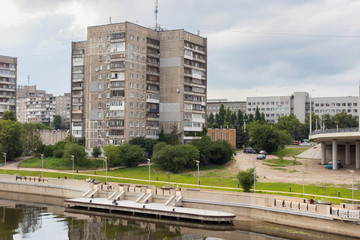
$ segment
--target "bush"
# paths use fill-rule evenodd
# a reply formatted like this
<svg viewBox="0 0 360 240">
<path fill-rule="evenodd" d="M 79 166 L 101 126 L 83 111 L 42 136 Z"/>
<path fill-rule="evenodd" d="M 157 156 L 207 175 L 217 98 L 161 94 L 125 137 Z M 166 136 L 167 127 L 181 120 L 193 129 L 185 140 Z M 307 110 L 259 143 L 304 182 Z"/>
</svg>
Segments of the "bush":
<svg viewBox="0 0 360 240">
<path fill-rule="evenodd" d="M 250 192 L 251 187 L 254 185 L 254 168 L 250 168 L 245 171 L 241 171 L 237 174 L 237 178 L 244 192 Z M 258 178 L 259 177 L 255 176 L 255 182 L 257 177 Z"/>
<path fill-rule="evenodd" d="M 204 165 L 207 165 L 209 162 L 210 157 L 211 159 L 211 150 L 213 143 L 209 137 L 207 136 L 205 136 L 200 139 L 197 139 L 192 142 L 193 145 L 196 146 L 199 151 L 199 158 L 200 162 Z"/>
<path fill-rule="evenodd" d="M 212 143 L 210 151 L 209 161 L 215 164 L 223 164 L 231 160 L 233 156 L 233 150 L 230 144 L 226 141 L 222 140 L 218 140 L 218 141 Z"/>
<path fill-rule="evenodd" d="M 195 146 L 191 145 L 161 145 L 157 144 L 155 147 L 156 151 L 154 151 L 153 155 L 152 160 L 163 169 L 167 171 L 170 171 L 174 173 L 178 173 L 182 171 L 186 168 L 191 168 L 196 164 L 195 162 L 199 157 L 199 151 Z"/>
<path fill-rule="evenodd" d="M 55 149 L 57 150 L 53 150 L 53 156 L 56 158 L 62 158 L 63 156 L 64 151 L 61 149 Z"/>
<path fill-rule="evenodd" d="M 87 163 L 85 148 L 84 146 L 79 145 L 75 143 L 67 143 L 65 147 L 63 156 L 69 159 L 71 159 L 70 155 L 72 155 L 74 156 L 75 164 L 82 166 L 86 165 Z"/>
<path fill-rule="evenodd" d="M 92 152 L 92 156 L 95 158 L 97 158 L 102 155 L 101 147 L 97 146 L 98 147 L 94 147 Z"/>
<path fill-rule="evenodd" d="M 120 155 L 119 147 L 115 145 L 110 144 L 103 147 L 104 152 L 104 156 L 108 157 L 107 158 L 107 161 L 108 167 L 112 167 L 121 166 L 121 162 Z"/>
<path fill-rule="evenodd" d="M 147 139 L 143 137 L 135 137 L 137 138 L 132 138 L 129 142 L 130 145 L 137 145 L 144 149 L 145 153 L 145 156 L 150 157 L 152 156 L 153 152 L 154 145 L 158 143 L 158 141 L 153 139 Z"/>
<path fill-rule="evenodd" d="M 144 159 L 144 150 L 137 145 L 123 144 L 118 147 L 120 152 L 121 163 L 127 167 L 134 167 L 138 166 L 140 162 Z"/>
<path fill-rule="evenodd" d="M 53 156 L 53 146 L 51 145 L 45 145 L 44 149 L 43 150 L 44 157 L 49 157 Z"/>
</svg>

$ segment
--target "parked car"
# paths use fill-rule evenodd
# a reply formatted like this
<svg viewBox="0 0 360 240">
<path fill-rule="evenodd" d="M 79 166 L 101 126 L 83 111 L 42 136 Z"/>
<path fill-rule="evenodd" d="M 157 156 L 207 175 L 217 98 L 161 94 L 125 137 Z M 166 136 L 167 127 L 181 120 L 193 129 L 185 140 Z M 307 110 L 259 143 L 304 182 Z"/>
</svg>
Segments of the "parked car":
<svg viewBox="0 0 360 240">
<path fill-rule="evenodd" d="M 308 142 L 302 142 L 302 143 L 298 145 L 302 146 L 310 146 L 312 145 Z"/>
<path fill-rule="evenodd" d="M 332 162 L 329 162 L 326 166 L 325 164 L 325 168 L 328 169 L 333 169 L 333 165 Z M 343 167 L 343 166 L 340 161 L 337 162 L 338 166 L 337 164 L 338 168 L 338 169 Z"/>
<path fill-rule="evenodd" d="M 249 153 L 252 154 L 256 153 L 256 150 L 255 150 L 251 148 L 244 148 L 243 152 L 245 153 Z"/>
<path fill-rule="evenodd" d="M 266 159 L 266 155 L 264 154 L 259 154 L 257 157 L 258 160 L 261 160 Z"/>
<path fill-rule="evenodd" d="M 262 150 L 258 152 L 261 154 L 267 155 L 266 154 L 268 153 L 266 151 Z"/>
</svg>

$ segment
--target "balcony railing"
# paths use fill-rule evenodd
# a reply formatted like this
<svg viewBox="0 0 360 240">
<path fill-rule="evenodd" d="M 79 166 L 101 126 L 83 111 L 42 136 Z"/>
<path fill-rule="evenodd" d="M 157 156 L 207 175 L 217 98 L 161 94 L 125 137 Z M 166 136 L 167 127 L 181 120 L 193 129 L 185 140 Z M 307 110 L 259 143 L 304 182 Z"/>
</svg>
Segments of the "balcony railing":
<svg viewBox="0 0 360 240">
<path fill-rule="evenodd" d="M 359 128 L 341 128 L 337 129 L 330 129 L 320 130 L 312 131 L 312 135 L 328 133 L 335 133 L 352 132 L 360 132 Z"/>
</svg>

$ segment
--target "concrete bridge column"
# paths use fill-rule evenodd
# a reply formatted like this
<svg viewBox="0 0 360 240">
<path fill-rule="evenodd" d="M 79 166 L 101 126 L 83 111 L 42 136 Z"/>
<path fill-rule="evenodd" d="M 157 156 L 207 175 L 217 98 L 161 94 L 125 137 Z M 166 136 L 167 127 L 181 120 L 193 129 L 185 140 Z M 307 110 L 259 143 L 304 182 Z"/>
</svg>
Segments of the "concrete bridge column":
<svg viewBox="0 0 360 240">
<path fill-rule="evenodd" d="M 346 165 L 350 165 L 350 144 L 348 141 L 345 145 L 345 163 Z"/>
<path fill-rule="evenodd" d="M 321 164 L 324 165 L 326 164 L 326 146 L 325 142 L 322 142 L 321 145 Z"/>
<path fill-rule="evenodd" d="M 332 162 L 333 170 L 337 170 L 338 166 L 337 165 L 338 158 L 337 157 L 338 153 L 337 152 L 338 148 L 337 150 L 338 146 L 337 145 L 337 141 L 338 140 L 334 139 L 332 141 Z"/>
<path fill-rule="evenodd" d="M 356 141 L 356 148 L 355 152 L 356 156 L 356 169 L 359 169 L 360 167 L 360 141 Z"/>
</svg>

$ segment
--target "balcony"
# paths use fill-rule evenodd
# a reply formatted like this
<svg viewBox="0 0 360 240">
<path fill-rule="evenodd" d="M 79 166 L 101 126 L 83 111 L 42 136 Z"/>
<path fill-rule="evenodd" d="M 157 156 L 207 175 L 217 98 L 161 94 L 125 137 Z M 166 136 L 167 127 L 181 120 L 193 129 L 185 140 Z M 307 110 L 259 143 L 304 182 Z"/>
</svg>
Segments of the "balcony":
<svg viewBox="0 0 360 240">
<path fill-rule="evenodd" d="M 147 112 L 155 113 L 159 113 L 159 109 L 151 108 L 147 108 Z"/>
<path fill-rule="evenodd" d="M 76 83 L 79 82 L 83 82 L 84 79 L 82 78 L 78 78 L 76 79 L 72 79 L 72 82 Z"/>
<path fill-rule="evenodd" d="M 154 103 L 159 104 L 159 99 L 147 98 L 146 101 L 148 103 Z"/>
<path fill-rule="evenodd" d="M 72 87 L 72 90 L 76 91 L 80 91 L 83 90 L 83 87 L 81 86 L 76 86 Z"/>
<path fill-rule="evenodd" d="M 146 73 L 147 74 L 156 76 L 160 76 L 160 73 L 159 72 L 151 71 L 147 70 Z"/>
</svg>

